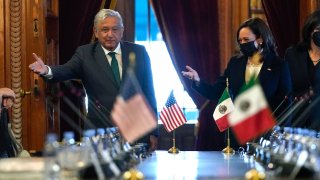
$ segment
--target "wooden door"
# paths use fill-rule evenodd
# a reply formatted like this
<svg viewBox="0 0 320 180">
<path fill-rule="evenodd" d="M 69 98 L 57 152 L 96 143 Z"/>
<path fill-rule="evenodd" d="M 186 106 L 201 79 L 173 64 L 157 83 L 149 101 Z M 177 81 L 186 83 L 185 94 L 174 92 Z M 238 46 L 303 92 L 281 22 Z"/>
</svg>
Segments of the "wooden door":
<svg viewBox="0 0 320 180">
<path fill-rule="evenodd" d="M 17 96 L 16 100 L 11 110 L 11 117 L 12 129 L 18 141 L 22 142 L 25 149 L 38 151 L 42 149 L 44 140 L 47 132 L 51 131 L 58 132 L 58 124 L 56 112 L 51 103 L 58 104 L 50 95 L 53 86 L 48 87 L 42 78 L 34 74 L 29 70 L 28 65 L 33 62 L 32 53 L 36 53 L 47 62 L 53 64 L 58 61 L 57 57 L 58 17 L 57 9 L 58 5 L 56 0 L 1 0 L 1 5 L 0 12 L 2 16 L 0 19 L 0 35 L 1 39 L 0 46 L 1 50 L 0 57 L 4 59 L 0 69 L 1 77 L 1 85 L 9 87 L 14 90 Z M 46 31 L 47 26 L 51 29 Z"/>
</svg>

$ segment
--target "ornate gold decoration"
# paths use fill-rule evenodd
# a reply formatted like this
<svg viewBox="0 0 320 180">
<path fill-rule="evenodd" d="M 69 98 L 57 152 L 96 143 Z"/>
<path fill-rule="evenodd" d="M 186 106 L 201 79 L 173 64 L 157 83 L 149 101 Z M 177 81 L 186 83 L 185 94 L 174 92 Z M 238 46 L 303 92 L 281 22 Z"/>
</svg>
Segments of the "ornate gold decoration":
<svg viewBox="0 0 320 180">
<path fill-rule="evenodd" d="M 22 51 L 21 53 L 22 46 L 21 42 L 22 36 L 21 23 L 22 25 L 21 4 L 21 0 L 11 0 L 10 3 L 10 51 L 11 73 L 11 87 L 16 94 L 19 94 L 21 87 L 21 81 L 22 77 L 21 73 L 22 71 L 21 62 L 22 56 L 21 58 Z M 12 126 L 12 130 L 18 142 L 21 143 L 22 139 L 22 126 L 21 97 L 17 95 L 15 102 L 12 107 L 12 116 L 11 120 Z"/>
</svg>

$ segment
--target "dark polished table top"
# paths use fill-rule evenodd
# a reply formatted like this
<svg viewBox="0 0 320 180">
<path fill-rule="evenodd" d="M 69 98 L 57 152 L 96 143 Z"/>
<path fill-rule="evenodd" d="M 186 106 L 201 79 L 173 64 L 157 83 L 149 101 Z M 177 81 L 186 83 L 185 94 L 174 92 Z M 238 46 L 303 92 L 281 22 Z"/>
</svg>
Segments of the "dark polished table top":
<svg viewBox="0 0 320 180">
<path fill-rule="evenodd" d="M 157 179 L 161 180 L 166 179 L 245 179 L 245 173 L 254 168 L 263 171 L 263 168 L 250 157 L 237 154 L 231 155 L 226 155 L 221 152 L 215 151 L 181 151 L 177 154 L 172 154 L 165 151 L 155 151 L 152 155 L 141 162 L 138 166 L 138 170 L 142 172 L 146 180 L 147 179 Z"/>
</svg>

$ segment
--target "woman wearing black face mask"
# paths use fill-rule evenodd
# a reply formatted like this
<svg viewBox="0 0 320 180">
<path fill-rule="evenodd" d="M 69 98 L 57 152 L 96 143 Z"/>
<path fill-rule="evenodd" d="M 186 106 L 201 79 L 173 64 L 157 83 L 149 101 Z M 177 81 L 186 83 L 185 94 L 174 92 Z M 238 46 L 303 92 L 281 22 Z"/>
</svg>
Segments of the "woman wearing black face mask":
<svg viewBox="0 0 320 180">
<path fill-rule="evenodd" d="M 293 126 L 310 128 L 320 130 L 320 103 L 315 104 L 318 97 L 320 93 L 320 49 L 320 10 L 318 10 L 309 15 L 303 27 L 302 32 L 302 39 L 299 43 L 288 48 L 285 54 L 285 59 L 288 63 L 292 79 L 293 89 L 295 96 L 300 96 L 303 94 L 305 94 L 311 90 L 313 94 L 311 98 L 310 104 L 306 104 L 300 112 L 305 112 L 306 116 L 301 116 L 301 113 L 296 117 L 292 118 L 294 119 Z"/>
<path fill-rule="evenodd" d="M 287 64 L 277 55 L 276 50 L 275 43 L 269 28 L 263 20 L 258 18 L 252 18 L 241 24 L 237 31 L 237 39 L 241 53 L 237 54 L 231 58 L 223 74 L 218 78 L 214 84 L 210 84 L 201 79 L 196 71 L 189 66 L 186 66 L 186 71 L 181 72 L 184 76 L 194 81 L 193 86 L 194 89 L 206 98 L 217 101 L 221 97 L 222 93 L 226 87 L 226 79 L 228 79 L 229 85 L 229 92 L 232 99 L 234 100 L 239 93 L 241 87 L 253 76 L 258 79 L 264 91 L 267 100 L 271 109 L 274 110 L 281 104 L 280 108 L 275 113 L 275 117 L 281 113 L 290 102 L 281 103 L 287 94 L 288 95 L 291 90 L 291 80 Z M 254 53 L 260 53 L 262 58 L 260 59 L 252 58 Z M 234 149 L 238 146 L 235 141 L 231 141 L 231 145 Z M 285 122 L 281 125 L 287 125 L 291 122 Z"/>
</svg>

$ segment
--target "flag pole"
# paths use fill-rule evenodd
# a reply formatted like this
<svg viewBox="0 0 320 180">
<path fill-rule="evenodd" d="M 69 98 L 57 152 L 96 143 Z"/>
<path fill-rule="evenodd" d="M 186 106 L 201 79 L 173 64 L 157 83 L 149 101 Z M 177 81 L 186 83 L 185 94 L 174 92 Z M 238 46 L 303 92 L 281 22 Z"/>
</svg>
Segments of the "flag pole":
<svg viewBox="0 0 320 180">
<path fill-rule="evenodd" d="M 175 130 L 173 130 L 173 147 L 171 147 L 168 151 L 168 153 L 177 154 L 179 153 L 179 149 L 175 147 L 177 146 L 174 144 L 176 144 L 175 140 L 176 142 L 175 135 Z M 181 108 L 183 109 L 183 113 L 185 116 L 185 107 Z"/>
<path fill-rule="evenodd" d="M 230 128 L 228 128 L 227 131 L 227 147 L 225 147 L 222 151 L 223 153 L 228 154 L 233 154 L 234 152 L 233 148 L 231 148 L 230 143 Z M 229 85 L 228 78 L 226 78 L 226 80 L 227 92 L 229 89 Z"/>
<path fill-rule="evenodd" d="M 177 147 L 176 149 L 175 142 L 175 130 L 173 130 L 173 147 L 171 147 L 168 151 L 168 153 L 177 154 L 179 153 L 179 149 Z"/>
<path fill-rule="evenodd" d="M 174 97 L 173 90 L 172 90 L 165 105 L 163 109 L 160 113 L 160 118 L 163 123 L 164 126 L 168 133 L 171 133 L 169 132 L 173 131 L 173 147 L 168 150 L 168 153 L 172 153 L 175 154 L 179 153 L 179 149 L 176 148 L 175 143 L 176 145 L 175 133 L 175 129 L 180 126 L 187 122 L 187 121 L 184 114 L 177 103 Z"/>
<path fill-rule="evenodd" d="M 222 151 L 223 153 L 228 154 L 233 154 L 234 152 L 233 148 L 231 148 L 230 143 L 230 128 L 228 128 L 227 131 L 227 147 L 225 147 Z"/>
<path fill-rule="evenodd" d="M 176 130 L 174 129 L 172 133 L 172 149 L 171 147 L 168 151 L 168 153 L 177 154 L 179 153 L 179 149 L 177 148 L 176 147 Z M 185 109 L 186 108 L 182 107 L 183 111 L 184 116 L 185 114 Z"/>
</svg>

